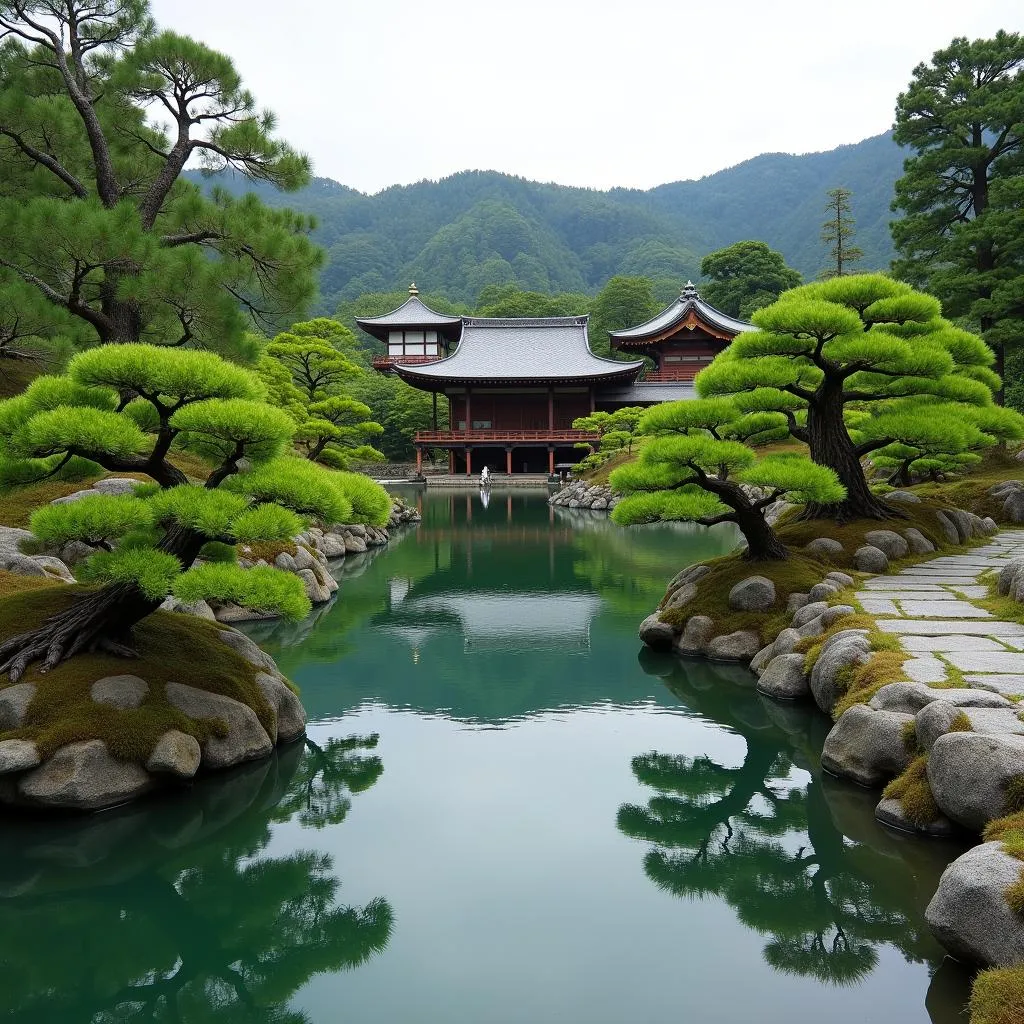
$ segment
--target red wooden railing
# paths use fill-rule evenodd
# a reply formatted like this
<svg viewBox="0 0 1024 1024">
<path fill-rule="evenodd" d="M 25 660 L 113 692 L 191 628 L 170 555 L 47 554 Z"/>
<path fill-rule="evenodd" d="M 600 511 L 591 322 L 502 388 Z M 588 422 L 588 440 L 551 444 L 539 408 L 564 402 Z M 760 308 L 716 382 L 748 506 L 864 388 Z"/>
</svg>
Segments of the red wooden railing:
<svg viewBox="0 0 1024 1024">
<path fill-rule="evenodd" d="M 414 443 L 427 446 L 434 445 L 473 443 L 482 443 L 569 442 L 579 442 L 598 443 L 601 436 L 596 432 L 569 429 L 499 430 L 472 429 L 463 431 L 417 431 Z"/>
</svg>

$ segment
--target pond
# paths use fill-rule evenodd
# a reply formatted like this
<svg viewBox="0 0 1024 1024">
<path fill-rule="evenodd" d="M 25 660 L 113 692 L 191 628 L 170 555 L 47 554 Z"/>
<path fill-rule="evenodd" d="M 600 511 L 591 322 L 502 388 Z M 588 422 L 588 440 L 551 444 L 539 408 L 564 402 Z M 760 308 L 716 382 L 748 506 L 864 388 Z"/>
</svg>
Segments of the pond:
<svg viewBox="0 0 1024 1024">
<path fill-rule="evenodd" d="M 257 623 L 248 629 L 299 685 L 310 717 L 309 742 L 171 798 L 74 822 L 10 822 L 0 835 L 0 1005 L 5 1020 L 53 1024 L 129 1021 L 400 1024 L 547 1024 L 691 1021 L 703 1024 L 861 1024 L 865 1021 L 960 1022 L 970 979 L 930 938 L 922 914 L 943 867 L 960 849 L 885 832 L 872 819 L 877 796 L 822 774 L 818 756 L 829 723 L 812 709 L 774 703 L 757 695 L 747 671 L 642 652 L 635 630 L 681 565 L 729 551 L 736 539 L 729 531 L 667 526 L 619 530 L 600 514 L 548 508 L 544 492 L 444 491 L 422 493 L 423 523 L 395 535 L 389 548 L 345 560 L 338 597 L 301 624 Z"/>
</svg>

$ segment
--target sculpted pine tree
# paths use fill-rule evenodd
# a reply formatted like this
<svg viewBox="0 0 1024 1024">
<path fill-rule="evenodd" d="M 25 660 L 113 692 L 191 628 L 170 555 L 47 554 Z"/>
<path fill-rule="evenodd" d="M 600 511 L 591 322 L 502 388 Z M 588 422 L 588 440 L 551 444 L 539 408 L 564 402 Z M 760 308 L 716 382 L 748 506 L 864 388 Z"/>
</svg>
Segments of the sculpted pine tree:
<svg viewBox="0 0 1024 1024">
<path fill-rule="evenodd" d="M 701 396 L 732 396 L 742 411 L 783 414 L 790 434 L 808 445 L 813 462 L 834 470 L 847 493 L 842 500 L 811 501 L 806 514 L 841 519 L 898 517 L 905 514 L 871 493 L 860 459 L 894 442 L 913 440 L 915 423 L 924 437 L 939 423 L 964 418 L 964 407 L 990 407 L 1001 381 L 991 369 L 992 353 L 980 338 L 941 319 L 938 301 L 884 275 L 855 275 L 803 286 L 785 293 L 778 301 L 752 315 L 757 330 L 739 335 L 711 366 L 698 375 L 696 385 Z M 850 414 L 868 412 L 877 417 L 891 410 L 897 400 L 902 415 L 892 432 L 865 428 L 860 415 L 861 439 L 856 441 L 846 420 Z M 917 396 L 923 400 L 909 407 L 904 400 Z"/>
<path fill-rule="evenodd" d="M 856 232 L 851 210 L 852 191 L 839 187 L 826 192 L 829 198 L 825 208 L 828 218 L 822 225 L 821 240 L 829 247 L 828 254 L 833 263 L 820 274 L 822 278 L 840 277 L 851 273 L 850 265 L 863 258 L 863 250 L 851 244 Z"/>
<path fill-rule="evenodd" d="M 609 480 L 613 488 L 627 496 L 614 508 L 611 519 L 620 525 L 666 521 L 686 521 L 709 527 L 726 521 L 737 525 L 747 542 L 746 558 L 754 560 L 781 560 L 789 556 L 786 548 L 765 518 L 765 510 L 779 499 L 795 503 L 839 501 L 845 494 L 834 472 L 801 457 L 782 456 L 759 459 L 745 443 L 727 438 L 751 430 L 758 431 L 769 426 L 763 414 L 756 418 L 761 422 L 747 423 L 733 402 L 721 398 L 664 403 L 649 410 L 641 419 L 637 431 L 656 436 L 641 452 L 637 461 L 614 470 Z"/>
<path fill-rule="evenodd" d="M 79 540 L 98 548 L 84 566 L 93 579 L 106 585 L 79 593 L 71 606 L 42 625 L 0 642 L 0 670 L 14 680 L 35 660 L 47 669 L 83 650 L 100 649 L 131 656 L 131 629 L 172 593 L 187 603 L 208 597 L 301 618 L 310 606 L 298 577 L 269 568 L 246 569 L 216 560 L 194 565 L 206 544 L 287 540 L 302 531 L 309 518 L 327 523 L 359 520 L 383 526 L 391 505 L 386 492 L 367 478 L 335 474 L 286 453 L 296 427 L 292 418 L 264 402 L 264 388 L 257 376 L 213 354 L 146 345 L 113 344 L 83 352 L 71 359 L 66 376 L 37 378 L 21 396 L 0 403 L 0 469 L 9 478 L 24 480 L 49 476 L 76 460 L 87 460 L 109 471 L 136 474 L 154 483 L 137 496 L 87 497 L 70 504 L 41 509 L 32 519 L 32 529 L 47 544 Z M 170 458 L 177 447 L 187 447 L 209 459 L 213 467 L 203 483 L 192 483 Z M 138 396 L 126 404 L 123 393 Z"/>
<path fill-rule="evenodd" d="M 343 470 L 353 463 L 385 461 L 385 456 L 370 444 L 384 433 L 384 427 L 373 421 L 370 407 L 348 394 L 348 388 L 368 372 L 338 350 L 356 342 L 352 332 L 335 320 L 319 319 L 296 324 L 272 340 L 259 364 L 259 374 L 267 384 L 272 402 L 286 410 L 298 424 L 294 440 L 297 448 L 308 459 Z"/>
<path fill-rule="evenodd" d="M 0 6 L 0 310 L 7 291 L 19 305 L 26 291 L 61 311 L 75 335 L 86 342 L 148 342 L 238 350 L 248 318 L 270 326 L 311 299 L 322 254 L 307 238 L 311 220 L 287 210 L 267 208 L 251 195 L 236 199 L 220 189 L 207 196 L 181 173 L 190 159 L 208 170 L 228 169 L 290 191 L 309 181 L 309 161 L 274 136 L 274 115 L 258 109 L 229 58 L 185 36 L 156 30 L 145 0 L 2 0 Z"/>
<path fill-rule="evenodd" d="M 1021 213 L 1024 196 L 1024 36 L 999 30 L 991 40 L 957 38 L 915 69 L 909 87 L 897 100 L 894 140 L 914 152 L 904 165 L 904 175 L 897 182 L 893 209 L 904 213 L 891 227 L 899 258 L 894 266 L 898 274 L 939 296 L 949 316 L 972 318 L 996 353 L 995 370 L 1002 376 L 1005 346 L 1020 339 L 1024 322 L 1024 254 Z"/>
</svg>

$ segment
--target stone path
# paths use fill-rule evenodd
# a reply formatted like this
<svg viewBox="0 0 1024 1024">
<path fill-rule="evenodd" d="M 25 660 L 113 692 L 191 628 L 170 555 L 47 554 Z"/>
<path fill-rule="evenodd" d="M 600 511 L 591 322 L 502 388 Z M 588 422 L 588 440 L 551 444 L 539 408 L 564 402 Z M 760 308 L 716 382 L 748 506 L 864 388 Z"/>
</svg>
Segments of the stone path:
<svg viewBox="0 0 1024 1024">
<path fill-rule="evenodd" d="M 982 575 L 1001 568 L 1013 557 L 1024 557 L 1024 531 L 1005 531 L 967 554 L 943 556 L 911 567 L 896 575 L 870 577 L 856 596 L 864 611 L 876 617 L 879 630 L 899 635 L 902 647 L 913 656 L 903 664 L 908 678 L 919 683 L 957 683 L 1024 698 L 1024 624 L 998 620 L 989 612 L 974 602 L 990 592 Z"/>
</svg>

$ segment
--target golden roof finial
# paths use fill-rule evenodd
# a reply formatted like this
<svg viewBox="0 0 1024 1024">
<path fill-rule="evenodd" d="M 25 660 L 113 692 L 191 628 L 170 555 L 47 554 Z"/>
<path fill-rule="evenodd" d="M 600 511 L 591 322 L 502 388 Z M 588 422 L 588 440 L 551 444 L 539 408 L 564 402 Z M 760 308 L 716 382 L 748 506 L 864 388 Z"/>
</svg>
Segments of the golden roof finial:
<svg viewBox="0 0 1024 1024">
<path fill-rule="evenodd" d="M 416 296 L 419 294 L 419 290 L 413 281 L 408 289 L 410 296 Z"/>
</svg>

